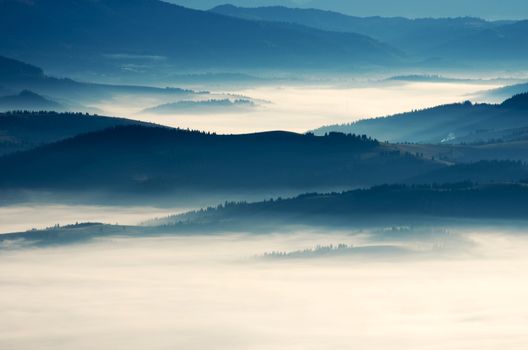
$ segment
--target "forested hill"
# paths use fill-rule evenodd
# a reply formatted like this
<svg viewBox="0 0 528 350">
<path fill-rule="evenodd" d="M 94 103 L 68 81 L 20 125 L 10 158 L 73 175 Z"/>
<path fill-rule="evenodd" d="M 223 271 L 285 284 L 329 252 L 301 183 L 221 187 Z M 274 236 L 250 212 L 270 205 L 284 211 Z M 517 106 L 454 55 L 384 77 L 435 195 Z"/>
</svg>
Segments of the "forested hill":
<svg viewBox="0 0 528 350">
<path fill-rule="evenodd" d="M 513 130 L 528 126 L 528 93 L 514 96 L 500 104 L 474 104 L 470 102 L 451 104 L 385 117 L 361 120 L 350 124 L 326 126 L 315 130 L 315 134 L 322 134 L 330 131 L 365 134 L 383 141 L 396 142 L 441 143 L 489 142 L 491 137 L 499 140 L 503 131 L 509 133 Z"/>
<path fill-rule="evenodd" d="M 514 219 L 525 220 L 528 207 L 528 186 L 524 184 L 508 184 L 480 185 L 467 182 L 458 184 L 409 186 L 401 185 L 386 185 L 363 190 L 357 190 L 339 193 L 321 194 L 308 194 L 289 199 L 282 199 L 251 203 L 227 203 L 214 208 L 196 211 L 163 219 L 159 223 L 227 227 L 252 227 L 256 228 L 276 223 L 296 225 L 309 225 L 315 223 L 325 225 L 341 224 L 350 225 L 360 224 L 368 221 L 372 225 L 382 225 L 385 220 L 390 221 L 394 219 L 409 223 L 411 218 L 506 219 Z M 378 217 L 378 221 L 371 220 Z"/>
<path fill-rule="evenodd" d="M 121 118 L 108 117 L 78 113 L 37 112 L 13 111 L 14 112 L 0 113 L 0 155 L 6 154 L 12 152 L 25 150 L 78 135 L 78 134 L 102 130 L 113 126 L 138 124 L 149 125 L 147 123 Z"/>
<path fill-rule="evenodd" d="M 134 237 L 161 235 L 218 232 L 283 232 L 305 226 L 346 229 L 393 227 L 392 233 L 387 230 L 387 234 L 398 234 L 400 228 L 428 226 L 439 224 L 443 227 L 455 226 L 459 227 L 477 225 L 514 227 L 516 224 L 525 225 L 528 208 L 528 184 L 524 183 L 512 184 L 478 185 L 467 183 L 429 186 L 384 185 L 365 190 L 358 190 L 339 193 L 319 194 L 315 193 L 302 195 L 291 199 L 276 199 L 253 203 L 239 202 L 228 202 L 219 206 L 154 220 L 143 226 L 131 226 L 109 225 L 97 223 L 83 223 L 61 227 L 57 226 L 45 229 L 0 235 L 0 243 L 7 241 L 16 241 L 31 245 L 44 245 L 74 243 L 107 236 Z"/>
<path fill-rule="evenodd" d="M 0 189 L 59 189 L 78 190 L 103 189 L 111 193 L 118 191 L 151 193 L 168 192 L 174 190 L 206 193 L 211 190 L 247 190 L 280 189 L 301 190 L 363 186 L 398 181 L 437 169 L 444 164 L 398 152 L 367 137 L 333 133 L 322 137 L 309 134 L 305 135 L 286 132 L 270 132 L 240 135 L 220 135 L 160 127 L 124 126 L 86 134 L 24 152 L 0 157 L 0 168 L 6 169 L 0 173 Z"/>
</svg>

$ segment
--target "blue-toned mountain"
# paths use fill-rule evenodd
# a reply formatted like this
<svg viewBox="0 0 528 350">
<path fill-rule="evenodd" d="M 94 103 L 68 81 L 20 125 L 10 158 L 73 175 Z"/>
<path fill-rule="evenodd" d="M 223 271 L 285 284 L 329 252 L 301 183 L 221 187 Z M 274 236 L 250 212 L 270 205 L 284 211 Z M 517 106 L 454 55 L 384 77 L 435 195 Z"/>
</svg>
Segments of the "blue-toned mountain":
<svg viewBox="0 0 528 350">
<path fill-rule="evenodd" d="M 454 144 L 459 143 L 485 143 L 493 141 L 510 141 L 516 139 L 515 135 L 528 126 L 528 93 L 512 96 L 500 104 L 474 104 L 468 101 L 461 103 L 456 103 L 384 117 L 362 120 L 349 124 L 325 126 L 316 130 L 316 134 L 323 134 L 327 132 L 341 132 L 367 134 L 380 140 L 392 142 L 431 143 L 435 144 L 440 143 Z"/>
<path fill-rule="evenodd" d="M 352 67 L 393 63 L 398 56 L 399 51 L 361 34 L 329 32 L 292 24 L 249 21 L 208 12 L 189 9 L 157 0 L 35 0 L 31 1 L 3 0 L 0 4 L 0 53 L 36 63 L 47 68 L 51 67 L 57 70 L 74 69 L 111 70 L 150 65 L 163 66 L 176 66 L 180 68 L 215 67 L 248 67 L 255 68 L 278 67 L 330 67 L 343 66 Z"/>
</svg>

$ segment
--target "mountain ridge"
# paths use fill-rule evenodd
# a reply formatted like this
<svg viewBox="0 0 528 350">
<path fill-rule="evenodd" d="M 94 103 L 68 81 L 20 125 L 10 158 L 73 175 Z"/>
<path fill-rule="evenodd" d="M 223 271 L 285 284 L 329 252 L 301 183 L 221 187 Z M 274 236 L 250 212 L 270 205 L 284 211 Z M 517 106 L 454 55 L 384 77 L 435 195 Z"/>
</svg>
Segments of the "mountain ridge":
<svg viewBox="0 0 528 350">
<path fill-rule="evenodd" d="M 520 62 L 527 52 L 518 45 L 528 32 L 522 21 L 489 21 L 474 17 L 436 18 L 422 18 L 384 17 L 377 16 L 365 17 L 352 16 L 337 12 L 310 8 L 291 8 L 283 6 L 249 7 L 241 7 L 230 5 L 221 5 L 208 10 L 215 13 L 256 21 L 261 20 L 276 22 L 294 23 L 324 30 L 361 33 L 421 58 L 424 65 L 455 66 L 448 61 L 455 59 L 458 63 L 487 64 L 494 62 L 498 59 L 511 59 Z"/>
<path fill-rule="evenodd" d="M 130 1 L 108 0 L 93 1 L 85 0 L 33 0 L 32 5 L 8 0 L 0 3 L 0 28 L 1 50 L 5 52 L 16 52 L 18 57 L 32 57 L 39 65 L 58 67 L 54 59 L 64 60 L 65 54 L 69 54 L 78 67 L 81 63 L 91 68 L 97 62 L 102 65 L 100 69 L 114 69 L 125 62 L 157 61 L 156 66 L 173 65 L 201 67 L 213 66 L 260 67 L 278 66 L 299 67 L 365 64 L 369 65 L 397 60 L 399 54 L 397 50 L 368 37 L 358 34 L 328 32 L 297 25 L 247 21 L 208 12 L 189 9 L 157 0 L 138 0 Z M 13 25 L 23 17 L 29 24 L 24 29 Z M 7 28 L 18 28 L 7 36 Z M 65 27 L 69 28 L 68 33 L 63 32 Z"/>
</svg>

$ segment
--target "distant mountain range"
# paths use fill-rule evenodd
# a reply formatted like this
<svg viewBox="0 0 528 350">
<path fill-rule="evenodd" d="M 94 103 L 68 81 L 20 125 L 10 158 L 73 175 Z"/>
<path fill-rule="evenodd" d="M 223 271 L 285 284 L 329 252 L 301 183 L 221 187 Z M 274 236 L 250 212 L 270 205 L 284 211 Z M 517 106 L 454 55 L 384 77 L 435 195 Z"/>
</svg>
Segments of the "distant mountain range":
<svg viewBox="0 0 528 350">
<path fill-rule="evenodd" d="M 506 0 L 499 2 L 492 0 L 444 0 L 440 2 L 435 2 L 419 0 L 383 0 L 356 0 L 352 1 L 334 0 L 229 0 L 229 3 L 238 6 L 250 6 L 254 7 L 273 6 L 279 6 L 297 7 L 307 9 L 311 8 L 335 11 L 357 16 L 374 16 L 420 18 L 443 17 L 457 17 L 469 14 L 485 18 L 523 18 L 528 11 L 528 4 L 521 0 Z M 225 4 L 226 0 L 167 0 L 171 2 L 194 8 L 206 9 Z"/>
<path fill-rule="evenodd" d="M 473 104 L 469 102 L 452 104 L 385 117 L 361 120 L 350 124 L 328 126 L 317 129 L 315 133 L 320 135 L 329 132 L 337 132 L 365 134 L 383 141 L 396 142 L 423 143 L 478 143 L 505 140 L 514 140 L 520 128 L 528 127 L 528 93 L 516 95 L 500 104 Z"/>
<path fill-rule="evenodd" d="M 415 82 L 424 82 L 447 83 L 460 83 L 467 82 L 476 83 L 480 82 L 484 83 L 488 81 L 484 80 L 464 78 L 455 78 L 442 76 L 438 75 L 418 74 L 412 74 L 408 75 L 399 75 L 390 77 L 384 80 L 389 82 L 392 81 Z"/>
<path fill-rule="evenodd" d="M 430 18 L 409 19 L 400 17 L 389 18 L 383 17 L 354 17 L 335 12 L 312 9 L 289 8 L 280 6 L 251 8 L 237 7 L 230 5 L 222 5 L 209 10 L 215 13 L 257 21 L 267 21 L 299 24 L 323 30 L 354 33 L 359 33 L 389 44 L 411 54 L 427 60 L 431 60 L 429 64 L 439 64 L 450 66 L 448 60 L 455 59 L 454 66 L 463 62 L 471 62 L 477 65 L 492 61 L 505 60 L 521 61 L 526 55 L 528 48 L 524 45 L 519 45 L 528 34 L 528 21 L 504 21 L 492 22 L 470 17 L 434 19 Z"/>
<path fill-rule="evenodd" d="M 479 67 L 496 68 L 500 65 L 523 64 L 528 49 L 522 43 L 528 32 L 528 21 L 505 21 L 491 22 L 476 18 L 418 19 L 349 16 L 338 13 L 311 9 L 296 9 L 281 7 L 243 8 L 226 5 L 207 11 L 193 10 L 158 0 L 34 0 L 30 1 L 4 0 L 0 2 L 0 54 L 32 62 L 62 74 L 94 75 L 99 76 L 137 74 L 144 77 L 168 77 L 176 71 L 180 73 L 223 69 L 230 70 L 310 70 L 353 71 L 383 67 L 400 68 L 405 66 L 466 68 Z"/>
<path fill-rule="evenodd" d="M 9 105 L 9 101 L 18 103 L 10 109 L 24 109 L 33 110 L 33 104 L 38 103 L 46 105 L 42 100 L 43 95 L 49 100 L 45 109 L 71 110 L 83 112 L 97 113 L 101 112 L 93 106 L 103 101 L 107 101 L 121 96 L 134 97 L 139 96 L 143 97 L 174 98 L 182 98 L 200 95 L 207 95 L 207 92 L 195 92 L 187 89 L 171 88 L 162 88 L 142 86 L 99 84 L 86 82 L 80 82 L 70 79 L 47 76 L 41 68 L 10 58 L 0 56 L 0 87 L 3 87 L 8 98 L 2 109 L 6 110 Z M 23 91 L 30 91 L 34 94 L 30 97 L 27 92 L 22 96 L 12 97 Z M 41 102 L 35 101 L 39 99 L 35 95 L 41 95 Z M 57 104 L 55 109 L 51 106 L 50 102 Z"/>
<path fill-rule="evenodd" d="M 437 19 L 433 18 L 413 19 L 398 17 L 355 17 L 336 12 L 313 9 L 305 9 L 276 6 L 251 8 L 228 5 L 222 5 L 209 10 L 212 12 L 235 17 L 259 21 L 271 21 L 297 24 L 329 31 L 360 33 L 391 44 L 406 50 L 421 52 L 425 49 L 430 49 L 464 36 L 478 33 L 482 30 L 493 28 L 502 25 L 476 18 L 457 18 Z"/>
<path fill-rule="evenodd" d="M 208 12 L 189 9 L 157 0 L 34 0 L 30 1 L 4 0 L 0 2 L 0 53 L 30 61 L 60 71 L 96 71 L 100 72 L 140 68 L 147 71 L 149 67 L 160 70 L 163 66 L 183 68 L 234 67 L 259 68 L 336 67 L 341 66 L 350 67 L 392 64 L 400 58 L 399 51 L 362 34 L 330 32 L 293 24 L 249 21 Z"/>
<path fill-rule="evenodd" d="M 456 57 L 462 60 L 467 60 L 479 65 L 481 61 L 494 61 L 499 63 L 503 60 L 510 60 L 515 59 L 519 60 L 528 55 L 528 46 L 523 44 L 528 34 L 528 20 L 526 20 L 485 29 L 472 34 L 459 36 L 458 38 L 440 46 L 436 49 L 435 53 L 439 55 L 443 55 L 447 57 Z"/>
</svg>

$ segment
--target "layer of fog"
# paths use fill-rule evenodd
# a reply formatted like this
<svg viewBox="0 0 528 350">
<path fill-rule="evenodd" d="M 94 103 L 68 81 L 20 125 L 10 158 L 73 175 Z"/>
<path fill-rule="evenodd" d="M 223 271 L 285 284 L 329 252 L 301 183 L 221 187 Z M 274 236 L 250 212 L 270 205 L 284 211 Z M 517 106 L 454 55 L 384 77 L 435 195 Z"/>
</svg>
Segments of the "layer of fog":
<svg viewBox="0 0 528 350">
<path fill-rule="evenodd" d="M 217 111 L 207 114 L 187 113 L 183 112 L 170 115 L 157 115 L 150 113 L 138 113 L 143 109 L 158 104 L 176 101 L 154 101 L 152 97 L 141 99 L 136 97 L 132 99 L 124 97 L 111 100 L 96 106 L 109 114 L 124 116 L 171 126 L 224 133 L 240 133 L 273 130 L 285 130 L 303 132 L 325 125 L 339 123 L 348 123 L 360 119 L 381 116 L 455 102 L 460 102 L 474 98 L 475 93 L 504 85 L 497 81 L 490 81 L 485 83 L 458 83 L 394 82 L 385 84 L 377 83 L 336 84 L 326 85 L 317 84 L 279 85 L 268 84 L 229 92 L 236 96 L 245 96 L 257 101 L 255 108 L 242 112 L 235 110 Z M 219 93 L 210 96 L 223 96 Z"/>
<path fill-rule="evenodd" d="M 313 189 L 274 189 L 265 191 L 261 190 L 219 191 L 208 191 L 206 195 L 189 193 L 168 193 L 164 196 L 146 197 L 131 197 L 105 194 L 94 191 L 79 194 L 39 192 L 23 195 L 0 193 L 0 234 L 5 233 L 20 232 L 33 229 L 41 229 L 57 225 L 61 226 L 75 223 L 94 222 L 108 224 L 131 225 L 137 225 L 152 219 L 160 218 L 206 207 L 214 207 L 227 201 L 232 202 L 244 201 L 255 202 L 280 197 L 285 198 L 297 196 Z M 318 191 L 322 193 L 349 190 L 344 187 L 321 187 Z"/>
<path fill-rule="evenodd" d="M 345 232 L 303 232 L 298 234 L 197 236 L 162 238 L 108 239 L 82 245 L 6 251 L 0 252 L 0 349 L 113 349 L 192 349 L 197 350 L 236 349 L 406 349 L 525 349 L 528 339 L 525 327 L 528 317 L 526 272 L 528 267 L 528 239 L 519 233 L 473 232 L 442 234 L 442 241 L 451 236 L 455 244 L 441 254 L 400 257 L 380 256 L 351 259 L 347 257 L 331 258 L 270 260 L 259 257 L 265 252 L 302 250 L 316 246 L 341 243 L 359 246 L 378 244 L 390 244 L 425 251 L 437 243 L 413 237 L 399 240 L 386 235 L 382 241 L 375 240 L 365 232 L 353 234 Z"/>
<path fill-rule="evenodd" d="M 143 221 L 157 217 L 162 217 L 176 213 L 184 212 L 192 208 L 165 208 L 138 206 L 110 206 L 46 204 L 41 203 L 37 204 L 30 204 L 11 206 L 0 206 L 0 234 L 5 233 L 20 232 L 32 229 L 42 229 L 57 225 L 61 226 L 78 222 L 97 222 L 110 224 L 131 225 L 136 225 Z"/>
</svg>

